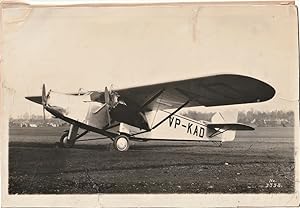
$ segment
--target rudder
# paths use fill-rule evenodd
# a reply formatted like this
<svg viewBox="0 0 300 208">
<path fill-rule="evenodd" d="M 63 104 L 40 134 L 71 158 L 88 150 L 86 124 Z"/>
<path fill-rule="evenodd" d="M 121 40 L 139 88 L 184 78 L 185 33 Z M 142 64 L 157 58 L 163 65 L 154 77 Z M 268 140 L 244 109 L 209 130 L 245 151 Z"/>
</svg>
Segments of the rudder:
<svg viewBox="0 0 300 208">
<path fill-rule="evenodd" d="M 211 120 L 211 123 L 215 124 L 222 123 L 236 123 L 238 118 L 238 112 L 236 111 L 225 111 L 223 112 L 218 112 L 214 114 Z M 228 130 L 218 136 L 222 138 L 220 139 L 223 141 L 232 141 L 235 139 L 236 131 L 234 130 Z"/>
</svg>

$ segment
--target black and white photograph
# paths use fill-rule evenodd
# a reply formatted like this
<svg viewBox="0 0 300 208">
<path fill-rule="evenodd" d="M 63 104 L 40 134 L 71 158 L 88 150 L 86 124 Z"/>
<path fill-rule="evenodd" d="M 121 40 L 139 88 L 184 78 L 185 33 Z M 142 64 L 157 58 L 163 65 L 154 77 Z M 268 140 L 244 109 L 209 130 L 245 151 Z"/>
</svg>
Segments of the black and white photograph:
<svg viewBox="0 0 300 208">
<path fill-rule="evenodd" d="M 115 3 L 83 4 L 62 4 L 58 1 L 32 2 L 7 2 L 2 5 L 1 87 L 2 159 L 2 198 L 5 207 L 16 206 L 82 207 L 82 202 L 85 206 L 98 207 L 143 207 L 236 206 L 295 206 L 299 205 L 297 159 L 299 119 L 299 79 L 298 24 L 297 9 L 294 4 L 264 3 L 253 4 L 249 3 L 153 3 L 119 4 Z"/>
</svg>

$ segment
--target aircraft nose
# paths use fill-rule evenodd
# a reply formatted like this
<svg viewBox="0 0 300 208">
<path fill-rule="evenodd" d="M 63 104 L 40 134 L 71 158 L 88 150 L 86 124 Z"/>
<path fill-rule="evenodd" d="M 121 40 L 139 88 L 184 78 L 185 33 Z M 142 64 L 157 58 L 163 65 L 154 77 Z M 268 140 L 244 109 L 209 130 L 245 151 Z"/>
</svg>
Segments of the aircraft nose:
<svg viewBox="0 0 300 208">
<path fill-rule="evenodd" d="M 41 104 L 42 106 L 42 96 L 26 96 L 28 97 L 24 97 L 27 99 L 38 104 Z"/>
</svg>

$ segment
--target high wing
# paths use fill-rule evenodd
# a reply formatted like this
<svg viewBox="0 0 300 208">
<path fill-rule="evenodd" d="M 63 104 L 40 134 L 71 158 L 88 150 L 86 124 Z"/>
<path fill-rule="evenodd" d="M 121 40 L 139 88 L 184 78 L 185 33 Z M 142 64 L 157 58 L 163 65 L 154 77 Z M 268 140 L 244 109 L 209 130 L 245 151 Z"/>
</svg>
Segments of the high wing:
<svg viewBox="0 0 300 208">
<path fill-rule="evenodd" d="M 269 85 L 259 80 L 246 76 L 230 74 L 222 74 L 191 79 L 148 85 L 116 90 L 110 92 L 107 90 L 103 92 L 99 91 L 89 91 L 82 93 L 80 90 L 77 94 L 61 93 L 55 92 L 50 90 L 47 96 L 45 92 L 41 96 L 25 97 L 28 99 L 41 105 L 49 107 L 48 111 L 54 110 L 66 117 L 83 122 L 101 129 L 107 126 L 106 120 L 109 127 L 111 121 L 122 122 L 135 127 L 146 130 L 150 130 L 158 126 L 177 112 L 183 107 L 206 106 L 215 106 L 236 104 L 262 102 L 270 99 L 275 95 L 275 90 Z M 153 126 L 146 116 L 145 112 L 164 109 L 176 109 L 169 115 Z M 67 105 L 61 101 L 62 97 L 68 100 L 75 100 Z M 88 111 L 90 105 L 95 105 L 92 113 Z M 86 114 L 80 112 L 88 112 L 94 119 L 90 117 L 86 118 Z M 107 107 L 105 111 L 101 111 L 103 104 Z M 95 104 L 99 101 L 102 105 Z M 86 104 L 91 102 L 89 106 L 82 103 Z M 43 102 L 42 96 L 46 102 Z"/>
<path fill-rule="evenodd" d="M 122 100 L 136 108 L 141 109 L 144 111 L 150 111 L 159 107 L 159 109 L 166 109 L 177 108 L 187 101 L 190 101 L 186 107 L 203 106 L 215 106 L 237 104 L 262 102 L 270 99 L 274 96 L 275 92 L 274 88 L 262 81 L 247 76 L 232 74 L 219 74 L 221 75 L 216 75 L 184 80 L 148 85 L 116 90 Z"/>
</svg>

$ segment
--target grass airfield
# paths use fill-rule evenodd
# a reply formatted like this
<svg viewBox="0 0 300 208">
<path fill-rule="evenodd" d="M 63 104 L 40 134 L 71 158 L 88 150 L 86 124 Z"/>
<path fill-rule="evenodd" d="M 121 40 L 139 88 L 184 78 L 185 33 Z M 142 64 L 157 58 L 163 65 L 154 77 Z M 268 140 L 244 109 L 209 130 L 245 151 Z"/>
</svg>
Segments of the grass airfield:
<svg viewBox="0 0 300 208">
<path fill-rule="evenodd" d="M 65 128 L 40 127 L 42 128 L 11 128 L 9 135 L 9 194 L 77 194 L 100 193 L 289 193 L 294 192 L 294 143 L 293 128 L 284 127 L 272 128 L 258 128 L 254 131 L 246 132 L 238 132 L 236 139 L 232 142 L 225 143 L 220 147 L 213 143 L 197 142 L 165 142 L 160 141 L 138 142 L 132 142 L 128 152 L 118 152 L 113 150 L 110 139 L 79 142 L 71 149 L 58 148 L 55 144 L 59 139 Z M 88 134 L 81 139 L 97 138 L 97 134 Z"/>
</svg>

